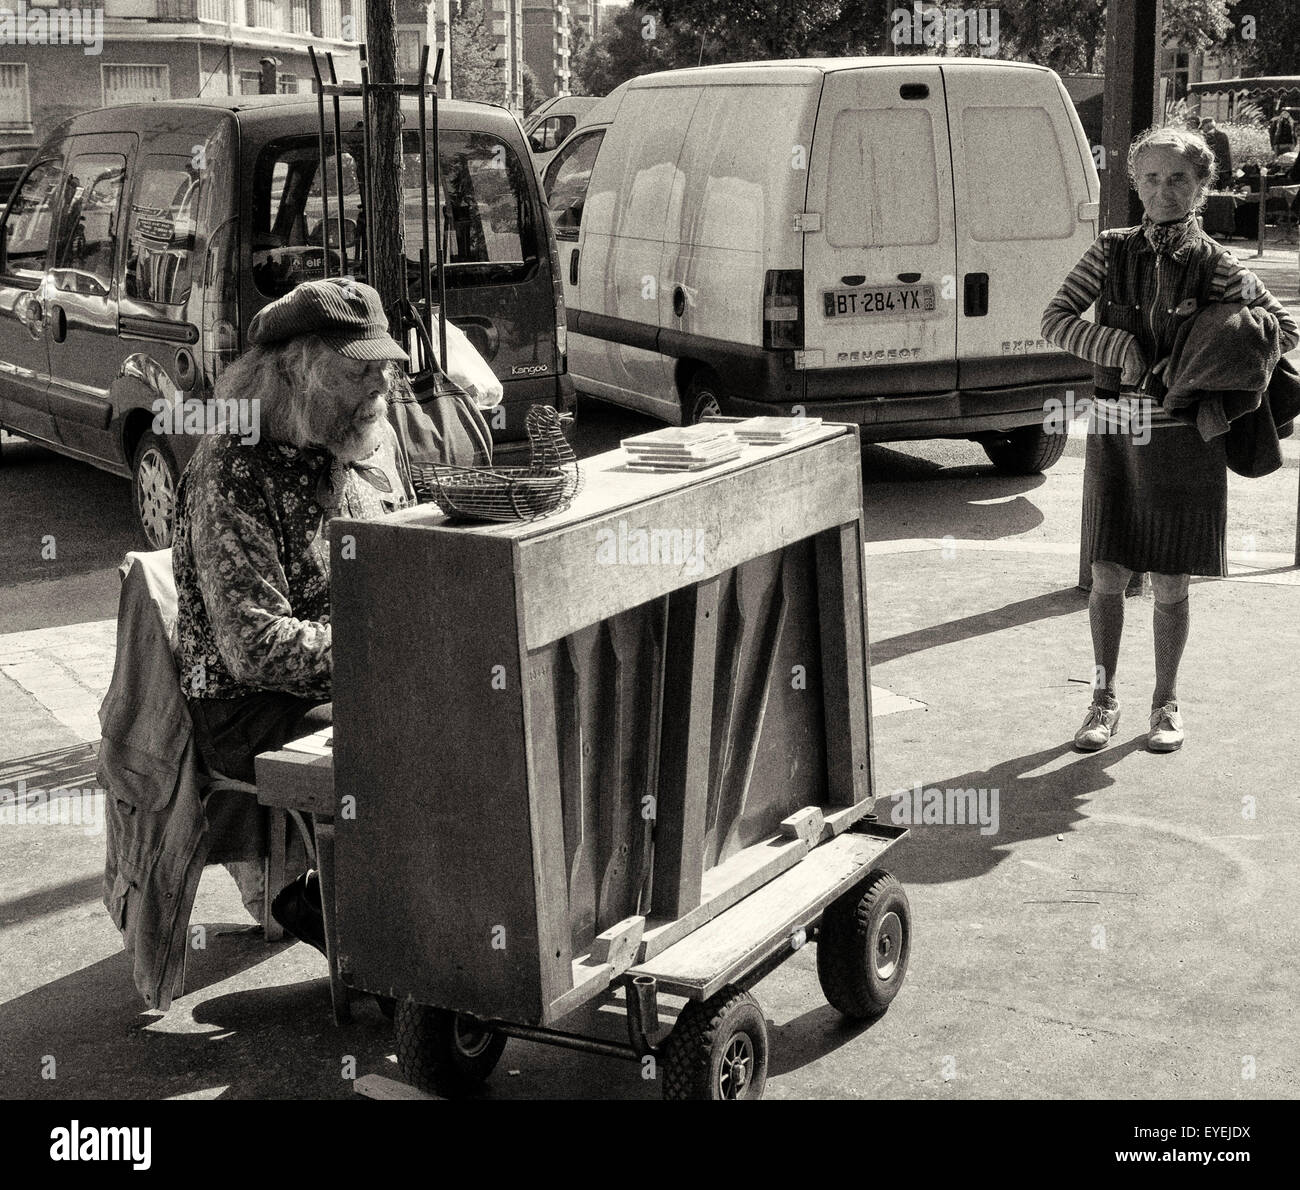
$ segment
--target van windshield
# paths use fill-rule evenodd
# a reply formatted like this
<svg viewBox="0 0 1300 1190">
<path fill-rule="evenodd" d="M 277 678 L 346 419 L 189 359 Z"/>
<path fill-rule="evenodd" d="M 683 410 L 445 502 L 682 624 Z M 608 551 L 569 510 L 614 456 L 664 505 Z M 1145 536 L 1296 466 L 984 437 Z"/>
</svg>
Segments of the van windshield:
<svg viewBox="0 0 1300 1190">
<path fill-rule="evenodd" d="M 259 156 L 254 170 L 252 263 L 255 285 L 267 297 L 281 296 L 299 283 L 325 276 L 325 250 L 330 251 L 329 272 L 365 278 L 364 240 L 365 214 L 362 142 L 345 138 L 342 157 L 342 233 L 332 138 L 328 138 L 323 190 L 317 138 L 298 137 L 270 143 Z M 532 208 L 532 195 L 524 169 L 510 146 L 491 134 L 445 130 L 441 134 L 442 210 L 448 289 L 522 281 L 537 265 L 539 232 Z M 423 240 L 418 134 L 409 130 L 403 134 L 403 247 L 414 296 L 418 297 L 418 263 Z M 433 160 L 429 160 L 430 262 L 435 254 Z M 327 196 L 330 226 L 323 226 Z"/>
</svg>

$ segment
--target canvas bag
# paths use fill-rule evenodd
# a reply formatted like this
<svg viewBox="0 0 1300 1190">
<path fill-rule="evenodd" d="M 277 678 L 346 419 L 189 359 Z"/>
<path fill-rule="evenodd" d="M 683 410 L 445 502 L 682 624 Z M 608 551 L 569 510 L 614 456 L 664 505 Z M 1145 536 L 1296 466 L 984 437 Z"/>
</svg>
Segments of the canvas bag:
<svg viewBox="0 0 1300 1190">
<path fill-rule="evenodd" d="M 401 385 L 390 394 L 389 418 L 412 468 L 443 464 L 467 467 L 490 465 L 492 457 L 492 436 L 487 420 L 475 401 L 465 390 L 450 379 L 439 365 L 427 328 L 409 301 L 399 301 L 393 319 L 399 341 L 405 343 L 413 330 L 417 340 L 417 351 L 411 354 L 414 371 L 409 376 L 409 392 Z"/>
</svg>

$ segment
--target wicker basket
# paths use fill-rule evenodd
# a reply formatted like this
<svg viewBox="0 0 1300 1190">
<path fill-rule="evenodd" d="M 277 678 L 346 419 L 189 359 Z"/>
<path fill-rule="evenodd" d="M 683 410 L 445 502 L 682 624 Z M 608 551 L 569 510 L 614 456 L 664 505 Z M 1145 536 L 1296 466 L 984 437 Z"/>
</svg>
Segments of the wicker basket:
<svg viewBox="0 0 1300 1190">
<path fill-rule="evenodd" d="M 416 490 L 435 501 L 447 516 L 490 522 L 531 521 L 567 508 L 582 486 L 581 469 L 571 447 L 564 435 L 557 412 L 551 406 L 535 405 L 528 410 L 526 428 L 532 449 L 528 466 L 494 466 L 469 468 L 446 465 L 413 467 Z"/>
</svg>

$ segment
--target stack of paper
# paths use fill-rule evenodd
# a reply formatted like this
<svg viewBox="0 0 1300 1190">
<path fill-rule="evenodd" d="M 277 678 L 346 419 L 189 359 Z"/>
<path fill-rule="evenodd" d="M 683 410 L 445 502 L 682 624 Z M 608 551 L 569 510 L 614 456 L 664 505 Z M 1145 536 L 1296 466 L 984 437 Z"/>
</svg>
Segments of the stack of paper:
<svg viewBox="0 0 1300 1190">
<path fill-rule="evenodd" d="M 622 440 L 621 445 L 629 456 L 629 469 L 643 471 L 695 471 L 737 458 L 742 447 L 730 425 L 700 424 L 686 427 L 672 427 Z"/>
<path fill-rule="evenodd" d="M 823 420 L 818 417 L 792 417 L 760 416 L 733 423 L 730 427 L 738 438 L 744 442 L 762 445 L 775 445 L 790 441 L 820 428 Z"/>
</svg>

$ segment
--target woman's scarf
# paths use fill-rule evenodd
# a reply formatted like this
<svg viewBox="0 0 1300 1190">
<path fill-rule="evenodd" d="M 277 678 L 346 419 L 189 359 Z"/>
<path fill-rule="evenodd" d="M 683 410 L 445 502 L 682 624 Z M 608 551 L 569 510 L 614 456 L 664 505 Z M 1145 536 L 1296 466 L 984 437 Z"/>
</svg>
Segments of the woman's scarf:
<svg viewBox="0 0 1300 1190">
<path fill-rule="evenodd" d="M 1158 255 L 1171 255 L 1177 251 L 1200 231 L 1195 211 L 1189 211 L 1185 216 L 1178 220 L 1160 223 L 1153 222 L 1149 217 L 1144 215 L 1142 225 L 1146 237 L 1151 246 Z"/>
</svg>

